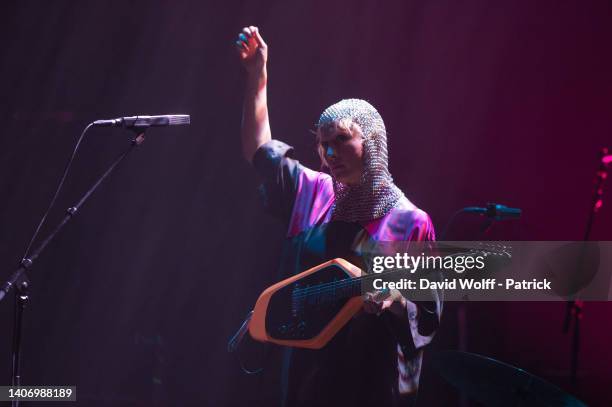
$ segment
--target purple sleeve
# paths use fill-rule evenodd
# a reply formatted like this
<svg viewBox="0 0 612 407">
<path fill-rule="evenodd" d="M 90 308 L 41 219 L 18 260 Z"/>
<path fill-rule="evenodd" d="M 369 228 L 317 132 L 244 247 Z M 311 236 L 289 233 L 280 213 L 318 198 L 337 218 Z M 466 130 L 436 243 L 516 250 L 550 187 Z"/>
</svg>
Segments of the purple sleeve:
<svg viewBox="0 0 612 407">
<path fill-rule="evenodd" d="M 332 182 L 329 175 L 306 168 L 292 157 L 293 148 L 286 144 L 277 140 L 272 140 L 259 147 L 253 158 L 253 165 L 263 180 L 260 190 L 261 190 L 264 206 L 268 212 L 288 223 L 288 236 L 294 236 L 314 225 L 324 221 L 328 219 L 334 196 Z"/>
<path fill-rule="evenodd" d="M 291 216 L 287 236 L 292 237 L 316 225 L 329 221 L 331 214 L 331 209 L 334 199 L 333 184 L 330 176 L 321 172 L 314 171 L 304 167 L 298 176 L 296 198 Z"/>
</svg>

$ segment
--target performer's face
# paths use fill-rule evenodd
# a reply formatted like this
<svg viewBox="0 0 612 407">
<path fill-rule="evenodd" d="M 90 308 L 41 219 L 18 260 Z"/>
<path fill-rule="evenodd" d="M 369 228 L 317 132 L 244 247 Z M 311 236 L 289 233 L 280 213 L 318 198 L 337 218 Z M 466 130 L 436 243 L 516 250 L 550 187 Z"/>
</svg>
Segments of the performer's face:
<svg viewBox="0 0 612 407">
<path fill-rule="evenodd" d="M 342 121 L 344 122 L 336 122 L 318 131 L 320 153 L 325 165 L 329 168 L 334 178 L 340 182 L 349 185 L 355 185 L 360 183 L 362 172 L 363 174 L 363 147 L 361 130 L 357 124 L 350 122 Z"/>
</svg>

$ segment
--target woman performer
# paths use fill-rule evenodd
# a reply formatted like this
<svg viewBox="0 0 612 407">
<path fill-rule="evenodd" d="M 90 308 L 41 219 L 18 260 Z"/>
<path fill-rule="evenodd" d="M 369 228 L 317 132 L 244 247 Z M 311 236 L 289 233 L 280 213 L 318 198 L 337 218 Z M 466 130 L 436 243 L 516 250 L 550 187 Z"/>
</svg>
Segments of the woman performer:
<svg viewBox="0 0 612 407">
<path fill-rule="evenodd" d="M 385 126 L 381 117 L 373 106 L 360 99 L 345 99 L 327 108 L 320 116 L 316 130 L 318 149 L 323 165 L 329 169 L 331 175 L 308 169 L 292 158 L 292 147 L 271 138 L 266 94 L 268 48 L 257 27 L 252 26 L 243 28 L 236 42 L 239 57 L 247 73 L 241 135 L 244 155 L 263 178 L 266 208 L 289 224 L 280 269 L 284 278 L 336 257 L 344 258 L 352 262 L 361 254 L 355 249 L 365 242 L 396 241 L 434 241 L 434 229 L 427 214 L 412 204 L 394 183 L 388 170 Z M 441 302 L 415 303 L 401 297 L 382 301 L 372 294 L 365 297 L 364 312 L 356 315 L 322 350 L 286 349 L 283 367 L 283 406 L 347 405 L 354 406 L 391 406 L 410 405 L 414 402 L 419 378 L 423 347 L 430 342 L 439 322 Z"/>
</svg>

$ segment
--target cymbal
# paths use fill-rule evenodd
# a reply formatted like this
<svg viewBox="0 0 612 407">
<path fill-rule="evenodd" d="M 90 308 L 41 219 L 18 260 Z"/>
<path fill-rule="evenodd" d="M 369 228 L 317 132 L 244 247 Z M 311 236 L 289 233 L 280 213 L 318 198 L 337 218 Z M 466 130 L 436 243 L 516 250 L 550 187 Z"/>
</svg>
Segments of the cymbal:
<svg viewBox="0 0 612 407">
<path fill-rule="evenodd" d="M 513 407 L 586 407 L 585 404 L 553 385 L 523 370 L 497 360 L 472 353 L 456 351 L 442 351 L 433 356 L 433 362 L 440 375 L 450 383 L 465 393 L 467 397 L 481 403 L 486 406 Z"/>
</svg>

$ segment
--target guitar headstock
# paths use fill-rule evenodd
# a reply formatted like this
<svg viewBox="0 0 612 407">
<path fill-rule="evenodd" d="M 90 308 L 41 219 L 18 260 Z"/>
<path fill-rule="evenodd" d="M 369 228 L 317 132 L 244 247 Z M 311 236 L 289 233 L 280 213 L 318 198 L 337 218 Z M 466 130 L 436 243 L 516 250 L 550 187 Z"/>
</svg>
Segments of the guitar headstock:
<svg viewBox="0 0 612 407">
<path fill-rule="evenodd" d="M 468 253 L 473 255 L 477 255 L 485 257 L 489 257 L 489 256 L 507 259 L 512 259 L 512 247 L 498 242 L 478 242 L 477 247 L 471 248 L 469 249 Z"/>
</svg>

